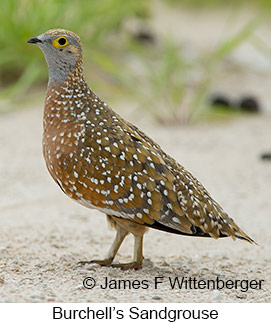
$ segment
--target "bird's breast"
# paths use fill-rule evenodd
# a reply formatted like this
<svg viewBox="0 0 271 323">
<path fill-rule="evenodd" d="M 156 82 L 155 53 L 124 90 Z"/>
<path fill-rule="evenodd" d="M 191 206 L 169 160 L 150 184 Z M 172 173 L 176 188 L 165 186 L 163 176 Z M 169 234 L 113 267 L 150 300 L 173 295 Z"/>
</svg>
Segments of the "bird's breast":
<svg viewBox="0 0 271 323">
<path fill-rule="evenodd" d="M 84 144 L 86 140 L 86 127 L 84 123 L 70 123 L 58 125 L 56 119 L 53 124 L 44 128 L 43 141 L 43 152 L 46 165 L 51 175 L 65 193 L 85 206 L 102 208 L 106 206 L 105 204 L 107 189 L 106 183 L 98 181 L 99 176 L 99 172 L 96 167 L 97 163 L 97 157 L 94 153 L 95 141 L 88 138 L 88 146 Z"/>
</svg>

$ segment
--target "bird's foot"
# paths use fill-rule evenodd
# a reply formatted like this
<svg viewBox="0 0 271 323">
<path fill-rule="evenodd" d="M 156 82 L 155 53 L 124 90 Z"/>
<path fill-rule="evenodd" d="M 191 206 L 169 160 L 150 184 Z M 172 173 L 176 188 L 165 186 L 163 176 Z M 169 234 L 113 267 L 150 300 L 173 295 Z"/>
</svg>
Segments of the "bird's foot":
<svg viewBox="0 0 271 323">
<path fill-rule="evenodd" d="M 95 260 L 94 258 L 94 260 L 86 261 L 80 261 L 79 260 L 78 265 L 82 265 L 82 266 L 90 264 L 97 264 L 101 266 L 109 266 L 115 268 L 119 268 L 123 270 L 127 270 L 132 269 L 138 270 L 138 269 L 142 268 L 142 264 L 137 262 L 124 263 L 120 263 L 112 264 L 112 259 Z"/>
<path fill-rule="evenodd" d="M 97 260 L 93 259 L 95 260 L 85 261 L 80 261 L 79 260 L 78 265 L 83 265 L 81 266 L 88 264 L 99 264 L 101 266 L 107 266 L 111 265 L 112 261 L 112 259 L 107 259 Z"/>
<path fill-rule="evenodd" d="M 121 268 L 119 269 L 126 270 L 133 269 L 137 270 L 142 268 L 142 263 L 136 262 L 131 262 L 129 263 L 123 263 L 111 264 L 110 267 L 117 268 Z"/>
</svg>

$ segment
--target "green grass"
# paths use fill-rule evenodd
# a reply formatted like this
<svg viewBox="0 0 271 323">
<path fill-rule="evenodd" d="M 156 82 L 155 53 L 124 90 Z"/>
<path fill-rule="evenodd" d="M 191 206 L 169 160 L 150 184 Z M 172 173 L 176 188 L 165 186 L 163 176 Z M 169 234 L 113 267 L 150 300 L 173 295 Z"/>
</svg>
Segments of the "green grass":
<svg viewBox="0 0 271 323">
<path fill-rule="evenodd" d="M 133 82 L 126 82 L 126 86 L 130 86 L 136 92 L 137 98 L 141 103 L 140 105 L 149 111 L 156 121 L 160 123 L 171 124 L 193 123 L 197 121 L 205 115 L 208 108 L 208 97 L 213 84 L 220 78 L 219 69 L 223 61 L 240 45 L 251 38 L 255 40 L 253 36 L 254 32 L 261 24 L 263 20 L 263 16 L 261 14 L 244 26 L 238 33 L 222 42 L 212 51 L 207 55 L 201 57 L 195 61 L 191 61 L 182 55 L 182 48 L 172 41 L 167 39 L 159 47 L 151 47 L 143 49 L 132 42 L 131 50 L 137 59 L 137 66 L 141 66 L 141 71 L 145 71 L 136 75 L 132 69 L 128 74 L 136 76 Z M 258 41 L 258 46 L 265 46 L 262 42 Z M 267 55 L 267 48 L 264 54 Z M 134 89 L 134 84 L 138 85 Z M 192 76 L 196 74 L 196 78 Z"/>
<path fill-rule="evenodd" d="M 148 19 L 151 14 L 151 0 L 82 0 L 78 1 L 66 0 L 5 0 L 1 2 L 0 19 L 1 23 L 0 36 L 0 97 L 5 99 L 16 98 L 20 101 L 22 94 L 28 93 L 29 89 L 47 81 L 47 68 L 42 54 L 39 49 L 27 44 L 26 40 L 52 28 L 65 28 L 73 31 L 80 35 L 84 46 L 85 66 L 85 73 L 90 84 L 97 93 L 111 95 L 132 98 L 148 111 L 158 123 L 189 123 L 199 119 L 205 113 L 207 108 L 205 101 L 213 82 L 219 77 L 218 70 L 222 62 L 243 42 L 249 39 L 255 48 L 262 52 L 266 57 L 270 57 L 270 49 L 254 32 L 263 20 L 263 15 L 258 16 L 230 39 L 225 40 L 213 51 L 207 56 L 201 57 L 193 62 L 184 57 L 181 46 L 170 39 L 159 39 L 159 45 L 149 46 L 136 42 L 123 27 L 127 19 L 136 17 L 142 21 Z M 190 3 L 197 7 L 229 3 L 232 0 L 163 0 L 167 3 L 178 4 Z M 270 1 L 260 0 L 256 4 L 261 3 L 263 11 L 268 12 L 267 8 Z M 191 81 L 191 75 L 198 74 L 197 80 Z M 12 107 L 4 101 L 5 111 Z M 246 0 L 254 4 L 257 0 Z M 91 80 L 95 80 L 93 86 Z"/>
<path fill-rule="evenodd" d="M 35 83 L 46 79 L 47 75 L 47 70 L 40 51 L 26 44 L 27 40 L 44 32 L 49 29 L 62 27 L 61 28 L 69 29 L 79 34 L 86 48 L 87 44 L 95 53 L 95 50 L 100 51 L 113 33 L 117 31 L 121 26 L 125 19 L 135 16 L 144 17 L 148 11 L 148 4 L 143 0 L 82 0 L 78 1 L 66 0 L 26 0 L 22 1 L 12 0 L 3 0 L 1 3 L 0 18 L 1 23 L 0 36 L 0 87 L 10 94 L 22 93 Z"/>
</svg>

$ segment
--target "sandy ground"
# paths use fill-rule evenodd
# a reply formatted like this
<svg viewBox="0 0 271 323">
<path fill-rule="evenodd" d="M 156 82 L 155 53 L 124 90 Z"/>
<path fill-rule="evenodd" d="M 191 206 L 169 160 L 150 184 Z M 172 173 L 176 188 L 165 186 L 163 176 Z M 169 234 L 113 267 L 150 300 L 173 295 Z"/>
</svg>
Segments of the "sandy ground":
<svg viewBox="0 0 271 323">
<path fill-rule="evenodd" d="M 260 160 L 259 155 L 271 148 L 271 120 L 270 116 L 246 117 L 224 123 L 202 124 L 188 127 L 170 128 L 158 127 L 139 120 L 137 124 L 145 130 L 165 149 L 201 180 L 213 195 L 248 234 L 259 243 L 259 247 L 240 241 L 191 238 L 151 230 L 145 235 L 144 252 L 145 257 L 143 270 L 126 272 L 113 268 L 101 268 L 96 265 L 81 267 L 76 264 L 80 260 L 85 260 L 104 256 L 114 237 L 114 232 L 109 230 L 104 215 L 76 204 L 63 194 L 48 175 L 41 155 L 41 131 L 42 107 L 0 116 L 0 302 L 271 302 L 271 164 Z M 185 290 L 171 289 L 167 279 L 177 277 L 193 277 L 197 279 L 214 279 L 218 276 L 224 280 L 235 279 L 264 280 L 261 290 L 205 290 L 191 289 Z M 99 287 L 106 277 L 113 279 L 147 280 L 148 289 L 103 289 Z M 129 236 L 121 248 L 115 261 L 130 261 L 133 250 L 133 239 Z M 92 290 L 83 288 L 82 281 L 87 276 L 93 277 L 98 285 Z M 155 276 L 165 276 L 165 282 L 155 289 L 154 284 Z"/>
</svg>

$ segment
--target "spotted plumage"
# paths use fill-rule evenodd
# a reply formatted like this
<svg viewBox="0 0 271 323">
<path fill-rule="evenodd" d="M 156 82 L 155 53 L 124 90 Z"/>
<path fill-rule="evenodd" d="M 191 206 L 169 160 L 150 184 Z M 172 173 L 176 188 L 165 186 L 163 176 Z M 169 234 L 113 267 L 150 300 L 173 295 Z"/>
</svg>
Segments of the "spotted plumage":
<svg viewBox="0 0 271 323">
<path fill-rule="evenodd" d="M 49 69 L 49 80 L 45 104 L 43 123 L 43 152 L 47 167 L 51 175 L 63 192 L 84 206 L 97 209 L 106 214 L 110 222 L 117 230 L 116 238 L 105 259 L 90 261 L 105 265 L 111 264 L 116 253 L 125 236 L 130 232 L 135 236 L 134 262 L 120 265 L 126 268 L 139 268 L 142 264 L 142 239 L 147 227 L 190 236 L 204 236 L 216 238 L 228 236 L 254 242 L 235 223 L 211 197 L 208 192 L 196 178 L 162 150 L 154 141 L 132 124 L 126 121 L 93 93 L 84 80 L 82 64 L 82 49 L 79 37 L 70 31 L 55 29 L 29 40 L 30 43 L 36 43 L 43 50 Z"/>
</svg>

